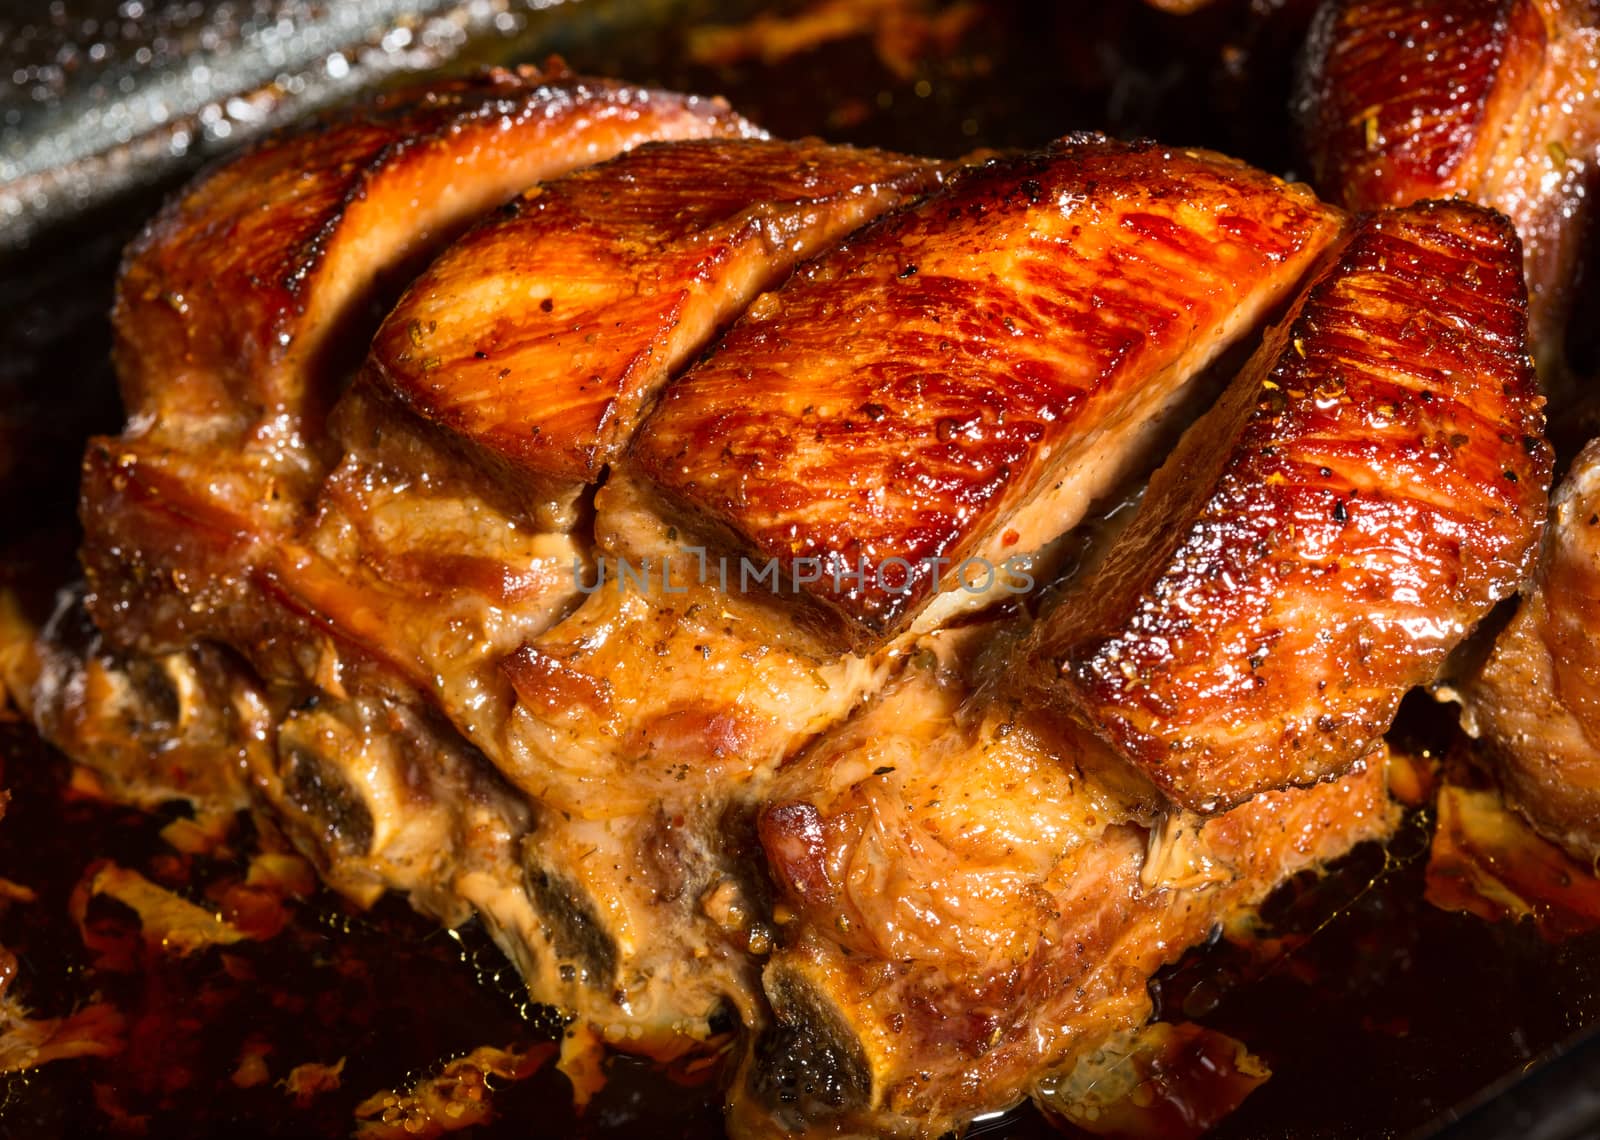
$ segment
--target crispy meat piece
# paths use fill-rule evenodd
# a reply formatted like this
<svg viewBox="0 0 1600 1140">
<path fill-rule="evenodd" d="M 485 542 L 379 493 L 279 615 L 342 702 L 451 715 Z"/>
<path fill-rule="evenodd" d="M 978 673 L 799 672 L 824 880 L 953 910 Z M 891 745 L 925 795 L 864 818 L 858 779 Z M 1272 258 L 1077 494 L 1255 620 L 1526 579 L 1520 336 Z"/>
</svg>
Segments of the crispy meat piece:
<svg viewBox="0 0 1600 1140">
<path fill-rule="evenodd" d="M 1506 796 L 1540 832 L 1588 863 L 1600 860 L 1600 634 L 1600 479 L 1600 440 L 1584 448 L 1555 494 L 1539 574 L 1509 625 L 1501 633 L 1481 671 L 1460 686 L 1466 707 L 1463 721 L 1469 732 L 1487 742 Z"/>
<path fill-rule="evenodd" d="M 998 160 L 965 174 L 912 209 L 890 216 L 813 263 L 749 312 L 703 362 L 670 386 L 636 438 L 631 458 L 675 511 L 763 560 L 775 558 L 811 599 L 840 619 L 842 640 L 858 648 L 879 645 L 904 630 L 943 586 L 958 594 L 954 570 L 967 558 L 987 558 L 993 566 L 1034 551 L 1078 521 L 1089 502 L 1125 476 L 1147 439 L 1211 360 L 1285 299 L 1341 221 L 1305 191 L 1213 154 L 1105 142 L 1085 135 L 1025 157 Z"/>
<path fill-rule="evenodd" d="M 811 142 L 718 140 L 642 147 L 612 161 L 537 187 L 451 248 L 414 284 L 384 324 L 374 343 L 372 362 L 380 381 L 423 418 L 445 426 L 483 448 L 504 466 L 569 493 L 596 480 L 627 442 L 643 410 L 670 376 L 760 292 L 782 280 L 794 266 L 882 212 L 937 185 L 942 167 L 928 160 Z"/>
<path fill-rule="evenodd" d="M 1548 381 L 1558 379 L 1563 359 L 1561 340 L 1584 238 L 1600 140 L 1600 5 L 1588 0 L 1331 0 L 1319 10 L 1309 37 L 1299 112 L 1318 187 L 1355 211 L 1406 205 L 1419 199 L 1461 196 L 1504 212 L 1515 222 L 1524 245 L 1534 349 Z"/>
<path fill-rule="evenodd" d="M 129 250 L 117 291 L 118 368 L 131 418 L 123 437 L 90 441 L 81 506 L 89 608 L 119 646 L 157 653 L 181 651 L 196 638 L 213 638 L 237 648 L 268 678 L 306 677 L 343 695 L 344 661 L 397 671 L 403 681 L 428 687 L 445 650 L 426 630 L 470 612 L 492 642 L 497 617 L 450 592 L 440 605 L 411 607 L 413 621 L 386 626 L 340 570 L 321 561 L 324 552 L 357 552 L 346 564 L 355 577 L 370 561 L 348 532 L 300 536 L 324 471 L 321 417 L 380 314 L 374 310 L 425 257 L 480 213 L 541 177 L 563 173 L 649 139 L 760 134 L 720 102 L 578 77 L 557 69 L 500 71 L 398 93 L 324 121 L 318 129 L 274 137 L 203 175 L 168 206 Z M 400 554 L 439 558 L 467 527 L 483 535 L 495 528 L 464 497 L 457 480 L 455 494 L 408 512 L 412 532 L 420 516 L 444 523 Z M 542 585 L 568 580 L 572 549 L 560 542 L 530 545 L 512 517 L 496 537 L 511 552 L 549 556 L 509 571 Z M 545 587 L 506 621 L 524 638 L 560 613 L 561 592 Z M 385 507 L 393 471 L 356 489 L 334 488 L 335 503 L 361 494 Z M 368 417 L 344 416 L 349 433 L 359 438 Z"/>
<path fill-rule="evenodd" d="M 292 434 L 302 413 L 324 411 L 340 380 L 340 369 L 358 361 L 373 314 L 370 308 L 475 216 L 544 177 L 594 162 L 650 139 L 759 134 L 720 102 L 574 76 L 559 68 L 500 70 L 390 94 L 299 133 L 269 139 L 206 173 L 162 211 L 127 253 L 116 301 L 117 362 L 125 404 L 135 423 L 245 431 L 287 415 L 278 435 Z"/>
<path fill-rule="evenodd" d="M 1194 811 L 1216 811 L 1268 789 L 1335 777 L 1376 744 L 1409 687 L 1432 679 L 1448 653 L 1497 601 L 1514 593 L 1530 569 L 1545 513 L 1552 457 L 1542 438 L 1542 404 L 1526 354 L 1526 306 L 1516 234 L 1500 215 L 1466 204 L 1427 203 L 1366 220 L 1208 415 L 1193 427 L 1150 484 L 1139 514 L 1098 570 L 1072 590 L 1037 633 L 1041 698 L 1091 726 L 1173 798 Z"/>
</svg>

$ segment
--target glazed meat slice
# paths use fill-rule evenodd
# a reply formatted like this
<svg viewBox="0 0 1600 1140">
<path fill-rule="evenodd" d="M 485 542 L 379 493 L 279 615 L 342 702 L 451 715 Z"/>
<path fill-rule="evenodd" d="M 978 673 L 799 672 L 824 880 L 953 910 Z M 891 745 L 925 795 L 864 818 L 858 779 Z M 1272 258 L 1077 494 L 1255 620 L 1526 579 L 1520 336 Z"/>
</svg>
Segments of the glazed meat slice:
<svg viewBox="0 0 1600 1140">
<path fill-rule="evenodd" d="M 329 455 L 322 414 L 339 389 L 348 356 L 328 357 L 317 344 L 360 350 L 379 318 L 372 306 L 430 253 L 480 213 L 539 178 L 555 176 L 650 139 L 759 134 L 720 102 L 523 68 L 398 93 L 338 116 L 318 129 L 271 139 L 201 177 L 173 201 L 130 249 L 118 288 L 119 371 L 131 417 L 123 437 L 90 441 L 81 510 L 90 608 L 120 645 L 171 652 L 204 635 L 232 644 L 271 675 L 286 669 L 327 674 L 332 641 L 315 630 L 338 622 L 337 572 L 309 573 L 310 598 L 280 587 L 314 553 L 339 543 L 300 542 Z M 474 528 L 481 548 L 494 522 L 457 509 L 439 547 Z M 493 483 L 456 462 L 453 503 Z M 512 520 L 498 532 L 511 557 L 530 545 Z M 359 412 L 343 418 L 352 437 L 378 429 Z M 570 580 L 571 548 L 545 552 Z M 410 512 L 408 530 L 419 530 L 420 509 Z"/>
<path fill-rule="evenodd" d="M 1523 240 L 1534 351 L 1548 382 L 1558 380 L 1563 365 L 1562 335 L 1584 237 L 1600 139 L 1600 5 L 1586 0 L 1332 0 L 1320 8 L 1310 36 L 1299 109 L 1318 188 L 1355 211 L 1405 205 L 1420 199 L 1460 196 L 1504 212 L 1514 221 Z"/>
<path fill-rule="evenodd" d="M 995 161 L 965 174 L 914 208 L 892 215 L 809 265 L 783 288 L 757 301 L 708 358 L 671 385 L 635 440 L 630 460 L 657 488 L 673 513 L 761 561 L 776 559 L 783 578 L 837 620 L 840 639 L 858 649 L 883 643 L 907 628 L 944 585 L 948 600 L 1008 581 L 1006 560 L 1031 553 L 1078 522 L 1088 504 L 1136 467 L 1145 443 L 1183 399 L 1206 364 L 1283 302 L 1342 221 L 1307 193 L 1216 155 L 1080 137 L 1030 156 Z"/>
<path fill-rule="evenodd" d="M 572 496 L 602 473 L 642 401 L 735 310 L 808 251 L 938 180 L 935 163 L 820 144 L 717 141 L 645 148 L 591 170 L 548 182 L 453 247 L 414 285 L 377 337 L 367 371 L 336 408 L 329 429 L 346 454 L 319 494 L 316 520 L 302 546 L 274 550 L 271 574 L 282 603 L 382 658 L 517 774 L 503 737 L 510 690 L 499 663 L 582 602 L 579 585 L 596 572 L 586 536 L 570 533 Z M 611 613 L 581 635 L 580 645 L 609 644 L 595 630 L 629 627 L 641 604 L 632 598 L 624 621 Z M 451 402 L 470 421 L 439 431 L 435 404 Z M 627 658 L 636 644 L 625 637 L 612 648 Z M 644 612 L 637 628 L 669 624 Z M 533 496 L 521 474 L 546 488 Z M 719 708 L 710 724 L 729 720 Z"/>
<path fill-rule="evenodd" d="M 1517 590 L 1529 569 L 1544 519 L 1551 460 L 1543 435 L 1542 403 L 1526 353 L 1526 306 L 1516 234 L 1502 216 L 1467 204 L 1426 203 L 1366 220 L 1206 417 L 1192 427 L 1147 490 L 1140 512 L 1098 570 L 1069 593 L 1036 635 L 1042 698 L 1088 725 L 1179 803 L 1198 812 L 1226 808 L 1262 790 L 1335 777 L 1378 742 L 1407 688 L 1432 679 L 1449 651 L 1496 602 Z"/>
<path fill-rule="evenodd" d="M 1591 443 L 1578 457 L 1555 494 L 1538 577 L 1478 673 L 1460 686 L 1466 708 L 1463 722 L 1469 732 L 1487 743 L 1507 798 L 1545 835 L 1588 863 L 1600 860 L 1600 635 L 1600 458 L 1600 443 Z"/>
<path fill-rule="evenodd" d="M 371 305 L 395 293 L 405 274 L 475 217 L 540 179 L 600 160 L 650 139 L 759 134 L 720 102 L 578 77 L 558 68 L 503 71 L 397 92 L 294 135 L 272 138 L 205 174 L 167 206 L 129 250 L 118 287 L 115 316 L 118 368 L 126 407 L 135 424 L 216 431 L 275 426 L 279 436 L 291 436 L 302 413 L 326 410 L 343 369 L 357 363 L 375 318 Z"/>
<path fill-rule="evenodd" d="M 1283 876 L 1327 862 L 1362 840 L 1386 836 L 1398 816 L 1384 791 L 1381 748 L 1343 780 L 1311 789 L 1269 794 L 1211 820 L 1155 807 L 1161 797 L 1086 734 L 1039 717 L 1007 696 L 1004 678 L 1014 638 L 1006 632 L 963 629 L 928 638 L 915 664 L 856 719 L 831 733 L 780 773 L 759 822 L 763 846 L 788 919 L 763 980 L 775 1022 L 754 1048 L 734 1092 L 735 1131 L 742 1135 L 941 1135 L 980 1114 L 1007 1107 L 1110 1034 L 1141 1024 L 1150 1013 L 1148 978 L 1222 922 L 1259 901 Z M 1001 681 L 973 694 L 972 685 L 986 672 Z"/>
<path fill-rule="evenodd" d="M 813 142 L 716 141 L 640 147 L 621 158 L 539 186 L 449 250 L 411 288 L 377 334 L 372 358 L 377 380 L 417 414 L 482 448 L 501 465 L 560 498 L 596 480 L 626 444 L 642 411 L 666 380 L 760 292 L 786 277 L 793 266 L 888 209 L 937 185 L 942 167 L 927 160 Z"/>
</svg>

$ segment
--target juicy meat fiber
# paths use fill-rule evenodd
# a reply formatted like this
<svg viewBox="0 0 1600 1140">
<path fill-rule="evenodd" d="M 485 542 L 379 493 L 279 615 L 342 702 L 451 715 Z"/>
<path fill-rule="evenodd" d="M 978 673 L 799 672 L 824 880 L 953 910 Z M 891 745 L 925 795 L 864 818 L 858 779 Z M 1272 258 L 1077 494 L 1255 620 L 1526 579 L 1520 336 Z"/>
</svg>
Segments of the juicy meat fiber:
<svg viewBox="0 0 1600 1140">
<path fill-rule="evenodd" d="M 1600 631 L 1600 442 L 1593 442 L 1581 453 L 1553 498 L 1551 519 L 1538 576 L 1479 673 L 1461 686 L 1467 710 L 1463 723 L 1487 743 L 1507 797 L 1541 832 L 1587 862 L 1600 861 Z"/>
<path fill-rule="evenodd" d="M 1283 300 L 1341 222 L 1308 193 L 1217 155 L 1078 137 L 1036 155 L 995 161 L 969 172 L 915 207 L 890 216 L 808 266 L 784 287 L 756 304 L 705 360 L 671 385 L 636 439 L 630 459 L 678 511 L 781 569 L 839 622 L 841 639 L 857 648 L 880 645 L 902 631 L 969 557 L 984 557 L 996 568 L 1066 530 L 1081 517 L 1093 486 L 1105 491 L 1128 461 L 1129 444 L 1172 407 L 1206 364 Z"/>
<path fill-rule="evenodd" d="M 383 381 L 419 415 L 448 427 L 516 470 L 575 487 L 594 482 L 627 442 L 642 410 L 668 378 L 722 326 L 794 266 L 882 212 L 937 185 L 942 167 L 927 160 L 811 142 L 719 141 L 641 147 L 613 161 L 539 186 L 453 247 L 416 282 L 379 331 L 372 356 Z"/>
<path fill-rule="evenodd" d="M 1309 37 L 1300 113 L 1318 188 L 1355 211 L 1406 205 L 1419 199 L 1461 196 L 1503 212 L 1514 221 L 1524 244 L 1533 344 L 1546 380 L 1559 379 L 1563 358 L 1561 339 L 1581 250 L 1600 143 L 1600 3 L 1581 0 L 1329 0 L 1319 12 Z"/>
<path fill-rule="evenodd" d="M 1225 808 L 1265 790 L 1337 776 L 1378 741 L 1408 688 L 1433 678 L 1448 652 L 1495 603 L 1518 589 L 1530 567 L 1545 514 L 1551 462 L 1536 383 L 1525 352 L 1526 306 L 1516 235 L 1503 217 L 1466 204 L 1429 203 L 1377 215 L 1360 227 L 1285 323 L 1266 342 L 1212 412 L 1192 428 L 1151 483 L 1139 514 L 1099 569 L 1066 597 L 1036 635 L 1045 663 L 1042 697 L 1086 723 L 1178 802 L 1198 812 Z"/>
</svg>

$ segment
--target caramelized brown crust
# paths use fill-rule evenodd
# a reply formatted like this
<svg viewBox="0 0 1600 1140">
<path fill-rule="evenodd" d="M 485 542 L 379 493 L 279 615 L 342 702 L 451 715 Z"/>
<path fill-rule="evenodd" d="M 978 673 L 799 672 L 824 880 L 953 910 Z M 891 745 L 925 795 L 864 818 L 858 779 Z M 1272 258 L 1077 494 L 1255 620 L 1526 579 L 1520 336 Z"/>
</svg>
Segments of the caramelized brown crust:
<svg viewBox="0 0 1600 1140">
<path fill-rule="evenodd" d="M 794 266 L 885 210 L 937 185 L 942 167 L 931 161 L 819 143 L 717 140 L 642 147 L 608 163 L 541 185 L 452 247 L 409 289 L 374 341 L 372 360 L 382 381 L 421 416 L 452 429 L 516 468 L 564 483 L 592 483 L 628 440 L 642 410 L 671 375 L 761 291 L 784 278 Z"/>
<path fill-rule="evenodd" d="M 499 71 L 386 96 L 301 132 L 271 138 L 203 176 L 171 203 L 131 248 L 118 287 L 119 362 L 132 419 L 123 437 L 90 442 L 81 507 L 90 610 L 122 647 L 165 653 L 204 637 L 235 647 L 273 681 L 341 686 L 355 667 L 381 679 L 380 690 L 433 689 L 443 661 L 462 662 L 466 646 L 514 633 L 508 651 L 559 614 L 578 551 L 568 539 L 532 533 L 514 505 L 508 518 L 491 476 L 455 456 L 435 454 L 361 402 L 338 421 L 348 445 L 388 432 L 389 449 L 354 474 L 340 467 L 316 501 L 328 425 L 317 415 L 340 386 L 335 356 L 363 348 L 370 306 L 467 221 L 542 176 L 561 173 L 650 139 L 760 134 L 719 102 L 577 77 L 560 69 Z"/>
<path fill-rule="evenodd" d="M 1581 250 L 1587 199 L 1600 140 L 1600 5 L 1584 0 L 1339 0 L 1322 6 L 1310 35 L 1300 113 L 1317 184 L 1330 197 L 1356 210 L 1405 205 L 1420 199 L 1462 196 L 1502 211 L 1514 220 L 1524 243 L 1534 341 L 1542 368 L 1561 360 L 1559 339 Z"/>
<path fill-rule="evenodd" d="M 1488 744 L 1506 797 L 1546 836 L 1587 862 L 1600 861 L 1600 634 L 1600 477 L 1600 441 L 1582 451 L 1555 496 L 1539 576 L 1478 674 L 1461 686 L 1467 708 L 1464 724 Z"/>
<path fill-rule="evenodd" d="M 759 134 L 720 102 L 573 76 L 559 67 L 547 73 L 535 69 L 501 70 L 388 95 L 296 135 L 273 137 L 208 172 L 166 207 L 128 251 L 116 297 L 117 359 L 126 407 L 135 422 L 178 418 L 240 428 L 325 407 L 335 388 L 337 369 L 359 359 L 369 307 L 397 290 L 396 277 L 452 236 L 465 222 L 537 180 L 607 157 L 649 139 Z"/>
<path fill-rule="evenodd" d="M 996 161 L 968 173 L 914 208 L 891 216 L 815 262 L 744 316 L 707 360 L 672 384 L 634 442 L 633 458 L 672 505 L 798 580 L 814 600 L 843 619 L 845 638 L 858 646 L 882 641 L 903 629 L 968 556 L 982 555 L 998 566 L 1008 555 L 1007 525 L 1109 438 L 1158 415 L 1200 368 L 1286 295 L 1340 222 L 1309 194 L 1220 156 L 1079 137 L 1032 156 Z M 1076 521 L 1065 517 L 1045 540 Z"/>
<path fill-rule="evenodd" d="M 1043 697 L 1088 723 L 1180 804 L 1211 812 L 1264 790 L 1336 776 L 1377 742 L 1408 688 L 1433 677 L 1446 654 L 1497 601 L 1516 591 L 1530 566 L 1544 518 L 1551 463 L 1535 381 L 1526 353 L 1526 304 L 1516 235 L 1504 217 L 1466 204 L 1427 203 L 1368 219 L 1230 388 L 1215 410 L 1193 427 L 1151 483 L 1140 512 L 1099 569 L 1063 600 L 1035 640 L 1047 663 Z"/>
</svg>

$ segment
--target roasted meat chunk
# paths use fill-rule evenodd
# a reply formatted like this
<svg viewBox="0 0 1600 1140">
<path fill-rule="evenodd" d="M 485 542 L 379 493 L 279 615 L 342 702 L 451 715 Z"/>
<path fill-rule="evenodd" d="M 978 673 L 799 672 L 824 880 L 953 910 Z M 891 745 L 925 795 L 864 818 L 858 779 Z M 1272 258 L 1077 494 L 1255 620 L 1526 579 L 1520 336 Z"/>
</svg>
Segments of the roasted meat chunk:
<svg viewBox="0 0 1600 1140">
<path fill-rule="evenodd" d="M 1420 199 L 1460 196 L 1503 212 L 1515 222 L 1523 242 L 1534 350 L 1547 381 L 1560 388 L 1564 380 L 1564 329 L 1584 240 L 1600 142 L 1600 4 L 1586 0 L 1330 0 L 1319 11 L 1309 37 L 1299 110 L 1318 189 L 1356 211 L 1409 204 Z"/>
<path fill-rule="evenodd" d="M 857 648 L 879 646 L 908 628 L 941 592 L 957 603 L 1009 583 L 1008 560 L 1031 553 L 1076 523 L 1094 499 L 1116 485 L 1210 361 L 1286 299 L 1342 219 L 1306 193 L 1218 155 L 1078 137 L 1038 154 L 995 161 L 970 171 L 911 209 L 892 215 L 809 265 L 784 287 L 759 300 L 704 361 L 670 386 L 636 438 L 629 461 L 655 485 L 672 512 L 759 561 L 776 560 L 782 577 L 836 619 L 839 639 Z"/>
<path fill-rule="evenodd" d="M 1432 680 L 1447 654 L 1498 601 L 1516 592 L 1530 568 L 1545 515 L 1551 463 L 1535 379 L 1526 355 L 1526 303 L 1516 234 L 1504 217 L 1467 204 L 1425 203 L 1365 220 L 1208 415 L 1192 427 L 1148 487 L 1139 514 L 1097 571 L 1083 579 L 1036 632 L 1041 698 L 1088 725 L 1184 807 L 1209 813 L 1263 791 L 1335 777 L 1376 744 L 1409 687 Z"/>
<path fill-rule="evenodd" d="M 82 511 L 90 610 L 104 617 L 119 645 L 174 652 L 198 636 L 229 643 L 270 675 L 294 668 L 325 681 L 350 633 L 361 654 L 420 664 L 424 681 L 433 675 L 428 656 L 374 622 L 363 637 L 350 587 L 316 557 L 356 548 L 349 570 L 363 562 L 349 531 L 305 535 L 309 520 L 331 509 L 317 503 L 327 463 L 345 442 L 322 422 L 382 310 L 423 260 L 479 215 L 527 186 L 655 138 L 755 137 L 762 133 L 717 101 L 578 77 L 558 67 L 494 72 L 390 95 L 304 131 L 277 136 L 208 172 L 175 198 L 129 250 L 117 291 L 118 367 L 131 417 L 124 435 L 90 443 Z M 452 516 L 418 554 L 461 553 L 464 532 L 546 558 L 514 569 L 510 592 L 527 594 L 529 579 L 570 581 L 573 550 L 560 539 L 541 544 L 465 509 L 452 511 L 463 483 L 483 482 L 468 468 L 437 498 L 429 517 Z M 397 462 L 372 465 L 359 487 L 334 486 L 326 496 L 336 506 L 361 493 L 379 500 Z M 383 431 L 378 411 L 357 409 L 339 420 L 351 442 Z M 400 446 L 406 485 L 428 457 Z M 541 590 L 541 627 L 561 608 Z M 436 623 L 460 616 L 435 607 L 423 617 Z M 415 531 L 424 512 L 413 510 L 406 529 Z"/>
<path fill-rule="evenodd" d="M 1464 725 L 1487 745 L 1506 796 L 1539 831 L 1588 863 L 1600 862 L 1600 441 L 1586 446 L 1557 490 L 1537 578 L 1508 626 L 1501 632 L 1481 670 L 1458 686 L 1465 703 Z"/>
<path fill-rule="evenodd" d="M 1088 734 L 1031 713 L 1005 694 L 1013 631 L 968 629 L 935 635 L 903 674 L 856 719 L 829 735 L 778 774 L 759 824 L 763 848 L 790 917 L 763 981 L 776 1021 L 752 1053 L 735 1093 L 735 1118 L 751 1135 L 816 1134 L 932 1135 L 1021 1099 L 1042 1078 L 1149 1014 L 1146 979 L 1179 948 L 1260 899 L 1284 876 L 1337 857 L 1358 842 L 1387 834 L 1397 815 L 1385 792 L 1381 746 L 1344 779 L 1312 789 L 1272 793 L 1212 819 L 1159 810 L 1160 796 Z"/>
<path fill-rule="evenodd" d="M 762 290 L 782 280 L 797 262 L 818 253 L 881 212 L 937 185 L 942 167 L 927 160 L 810 142 L 720 141 L 643 147 L 615 160 L 539 186 L 448 251 L 413 285 L 379 332 L 372 357 L 380 382 L 421 417 L 449 428 L 516 472 L 568 495 L 596 480 L 627 443 L 642 411 L 677 370 Z"/>
</svg>

